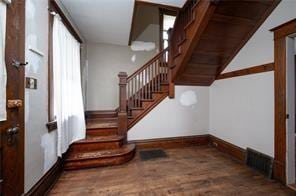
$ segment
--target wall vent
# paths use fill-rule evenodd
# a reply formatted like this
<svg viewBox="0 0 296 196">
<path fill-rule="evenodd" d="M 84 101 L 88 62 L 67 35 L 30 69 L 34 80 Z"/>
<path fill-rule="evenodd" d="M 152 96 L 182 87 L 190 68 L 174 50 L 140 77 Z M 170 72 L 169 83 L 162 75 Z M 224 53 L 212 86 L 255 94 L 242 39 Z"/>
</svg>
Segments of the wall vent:
<svg viewBox="0 0 296 196">
<path fill-rule="evenodd" d="M 272 178 L 273 164 L 273 158 L 267 155 L 261 153 L 255 150 L 248 148 L 247 149 L 246 164 L 250 167 L 260 172 L 264 175 L 269 178 Z"/>
</svg>

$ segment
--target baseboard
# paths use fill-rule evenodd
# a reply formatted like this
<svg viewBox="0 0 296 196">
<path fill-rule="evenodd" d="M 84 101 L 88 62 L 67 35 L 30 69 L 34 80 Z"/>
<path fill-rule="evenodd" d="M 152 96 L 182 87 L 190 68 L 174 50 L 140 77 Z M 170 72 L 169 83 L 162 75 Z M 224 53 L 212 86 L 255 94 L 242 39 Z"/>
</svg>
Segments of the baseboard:
<svg viewBox="0 0 296 196">
<path fill-rule="evenodd" d="M 33 196 L 46 195 L 56 182 L 62 173 L 63 169 L 62 159 L 59 158 L 57 161 L 47 173 L 33 186 L 29 192 L 24 195 L 28 196 Z"/>
<path fill-rule="evenodd" d="M 178 137 L 165 138 L 153 139 L 142 140 L 138 140 L 128 141 L 131 143 L 135 143 L 137 148 L 137 149 L 156 148 L 166 148 L 164 149 L 171 148 L 177 148 L 193 146 L 206 145 L 208 145 L 209 141 L 209 135 L 205 134 L 207 135 L 186 136 Z"/>
<path fill-rule="evenodd" d="M 209 144 L 214 147 L 220 151 L 225 153 L 231 156 L 241 162 L 245 162 L 246 154 L 246 150 L 235 145 L 225 141 L 212 135 L 209 135 Z"/>
</svg>

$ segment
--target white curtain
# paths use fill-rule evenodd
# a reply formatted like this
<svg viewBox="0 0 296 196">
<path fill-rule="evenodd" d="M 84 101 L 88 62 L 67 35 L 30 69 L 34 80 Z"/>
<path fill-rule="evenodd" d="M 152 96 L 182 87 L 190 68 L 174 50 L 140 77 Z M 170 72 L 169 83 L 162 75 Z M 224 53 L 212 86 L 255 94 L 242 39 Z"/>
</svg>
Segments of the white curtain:
<svg viewBox="0 0 296 196">
<path fill-rule="evenodd" d="M 5 48 L 6 30 L 6 15 L 7 3 L 10 3 L 7 1 L 8 2 L 2 1 L 0 0 L 0 121 L 5 121 L 6 119 L 6 92 L 7 76 L 5 60 Z"/>
<path fill-rule="evenodd" d="M 53 71 L 54 105 L 54 113 L 56 117 L 58 128 L 58 156 L 61 156 L 65 152 L 66 152 L 70 144 L 75 141 L 85 138 L 85 130 L 86 132 L 85 124 L 83 104 L 80 68 L 80 45 L 76 39 L 71 34 L 64 25 L 57 14 L 54 18 L 53 29 Z"/>
</svg>

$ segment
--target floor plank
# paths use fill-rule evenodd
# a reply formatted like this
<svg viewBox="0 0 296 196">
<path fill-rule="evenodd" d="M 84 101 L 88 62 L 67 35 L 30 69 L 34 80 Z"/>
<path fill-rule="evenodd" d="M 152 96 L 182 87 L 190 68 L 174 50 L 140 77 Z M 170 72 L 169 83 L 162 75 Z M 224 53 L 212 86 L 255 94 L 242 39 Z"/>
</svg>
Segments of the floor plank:
<svg viewBox="0 0 296 196">
<path fill-rule="evenodd" d="M 260 174 L 252 170 L 232 159 L 228 156 L 218 151 L 214 148 L 206 146 L 194 147 L 164 150 L 169 157 L 158 159 L 145 161 L 141 161 L 138 152 L 134 160 L 124 165 L 118 166 L 75 171 L 64 172 L 60 179 L 48 195 L 78 196 L 83 195 L 93 196 L 91 195 L 220 195 L 238 195 L 243 196 L 266 195 L 270 196 L 295 195 L 295 193 L 286 187 L 275 181 L 269 180 L 265 178 Z"/>
</svg>

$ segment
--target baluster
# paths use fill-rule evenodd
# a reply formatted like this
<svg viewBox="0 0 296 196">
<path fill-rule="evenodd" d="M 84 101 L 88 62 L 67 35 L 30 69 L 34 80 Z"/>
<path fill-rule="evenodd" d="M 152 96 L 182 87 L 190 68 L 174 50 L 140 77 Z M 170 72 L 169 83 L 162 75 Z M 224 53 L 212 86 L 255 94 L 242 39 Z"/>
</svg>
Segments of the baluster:
<svg viewBox="0 0 296 196">
<path fill-rule="evenodd" d="M 148 86 L 147 99 L 150 99 L 150 90 L 151 86 L 150 88 L 151 81 L 150 79 L 151 71 L 150 73 L 151 69 L 150 71 L 151 65 L 149 65 L 148 68 Z"/>
<path fill-rule="evenodd" d="M 141 90 L 140 92 L 141 87 L 139 86 L 141 86 L 140 75 L 138 75 L 138 96 L 137 103 L 137 107 L 140 107 L 140 97 L 141 95 L 140 96 Z"/>
<path fill-rule="evenodd" d="M 145 90 L 145 85 L 144 87 L 145 83 L 144 74 L 145 68 L 142 72 L 142 98 L 144 98 L 145 94 L 144 96 Z"/>
<path fill-rule="evenodd" d="M 135 107 L 135 78 L 132 78 L 132 86 L 133 90 L 132 88 L 133 94 L 132 92 L 133 106 L 131 107 Z"/>
</svg>

